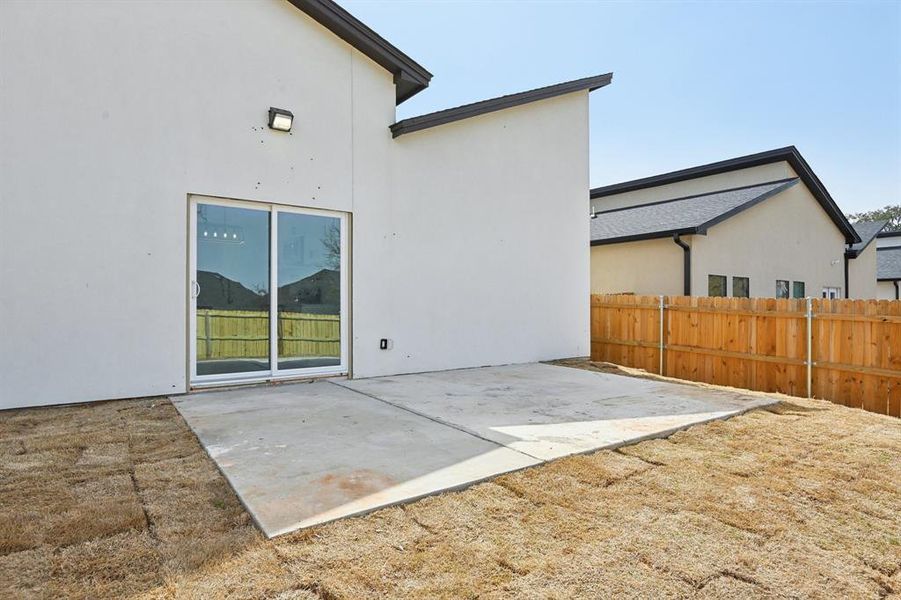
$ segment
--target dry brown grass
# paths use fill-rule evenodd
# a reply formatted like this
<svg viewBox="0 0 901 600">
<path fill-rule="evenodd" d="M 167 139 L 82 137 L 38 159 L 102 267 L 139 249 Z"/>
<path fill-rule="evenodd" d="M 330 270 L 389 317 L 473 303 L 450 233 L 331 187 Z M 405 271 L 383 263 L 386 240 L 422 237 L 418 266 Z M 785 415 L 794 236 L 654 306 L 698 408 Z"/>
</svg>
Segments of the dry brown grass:
<svg viewBox="0 0 901 600">
<path fill-rule="evenodd" d="M 452 493 L 266 541 L 256 530 L 222 477 L 168 400 L 155 399 L 0 413 L 0 597 L 280 598 L 289 599 L 392 597 L 568 598 L 579 597 L 882 597 L 901 593 L 901 421 L 818 401 L 787 399 L 779 406 L 684 430 L 666 439 L 559 460 Z M 580 363 L 572 366 L 605 370 L 614 368 Z"/>
</svg>

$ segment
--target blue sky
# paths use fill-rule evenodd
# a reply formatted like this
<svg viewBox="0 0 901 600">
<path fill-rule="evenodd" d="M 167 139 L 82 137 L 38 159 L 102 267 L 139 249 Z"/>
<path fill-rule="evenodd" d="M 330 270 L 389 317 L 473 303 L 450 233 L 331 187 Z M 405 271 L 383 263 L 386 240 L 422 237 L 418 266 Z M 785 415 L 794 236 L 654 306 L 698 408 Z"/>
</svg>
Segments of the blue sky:
<svg viewBox="0 0 901 600">
<path fill-rule="evenodd" d="M 429 88 L 397 108 L 400 118 L 589 75 L 613 71 L 614 84 L 591 94 L 591 185 L 598 186 L 789 145 L 796 145 L 846 213 L 901 203 L 901 2 L 690 2 L 503 1 L 339 0 L 344 7 L 435 74 Z"/>
</svg>

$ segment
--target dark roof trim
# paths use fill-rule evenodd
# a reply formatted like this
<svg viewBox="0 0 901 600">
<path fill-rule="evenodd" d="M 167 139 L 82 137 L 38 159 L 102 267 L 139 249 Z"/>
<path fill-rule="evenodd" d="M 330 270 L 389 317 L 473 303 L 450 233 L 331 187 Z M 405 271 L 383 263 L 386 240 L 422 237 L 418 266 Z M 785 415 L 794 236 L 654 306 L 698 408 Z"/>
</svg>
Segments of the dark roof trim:
<svg viewBox="0 0 901 600">
<path fill-rule="evenodd" d="M 641 234 L 596 240 L 591 241 L 591 246 L 670 237 L 677 235 L 690 235 L 697 234 L 706 235 L 709 228 L 745 210 L 754 206 L 767 199 L 776 195 L 798 183 L 798 178 L 787 179 L 756 184 L 683 197 L 675 199 L 618 208 L 594 213 L 597 215 L 631 209 L 667 203 L 753 187 L 776 183 L 783 183 L 783 184 L 744 203 L 720 214 L 696 227 L 652 232 Z"/>
<path fill-rule="evenodd" d="M 658 231 L 619 237 L 594 240 L 590 242 L 590 246 L 596 246 L 655 239 L 670 238 L 676 235 L 693 235 L 698 234 L 705 235 L 707 231 L 702 231 L 700 227 L 688 227 L 690 228 L 675 229 L 663 231 Z"/>
<path fill-rule="evenodd" d="M 592 189 L 590 195 L 592 199 L 709 176 L 782 161 L 788 162 L 846 238 L 846 242 L 850 244 L 861 241 L 856 232 L 823 185 L 805 160 L 794 146 L 786 147 L 718 162 Z"/>
<path fill-rule="evenodd" d="M 612 72 L 607 74 L 584 78 L 532 90 L 481 101 L 402 120 L 390 126 L 391 132 L 395 138 L 405 134 L 513 107 L 566 94 L 584 90 L 593 91 L 612 82 Z"/>
<path fill-rule="evenodd" d="M 394 75 L 394 81 L 396 88 L 396 105 L 428 87 L 432 74 L 332 0 L 287 0 L 292 4 Z"/>
<path fill-rule="evenodd" d="M 901 237 L 901 231 L 882 231 L 876 235 L 877 238 L 882 238 Z"/>
<path fill-rule="evenodd" d="M 889 246 L 877 247 L 877 251 L 901 249 L 901 245 L 896 245 L 898 246 Z"/>
</svg>

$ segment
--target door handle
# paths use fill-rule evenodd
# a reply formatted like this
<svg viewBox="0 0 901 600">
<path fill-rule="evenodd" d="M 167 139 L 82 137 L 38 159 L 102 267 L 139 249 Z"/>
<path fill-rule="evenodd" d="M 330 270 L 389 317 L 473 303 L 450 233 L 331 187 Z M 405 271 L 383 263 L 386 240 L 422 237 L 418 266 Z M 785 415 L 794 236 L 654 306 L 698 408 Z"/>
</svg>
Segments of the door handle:
<svg viewBox="0 0 901 600">
<path fill-rule="evenodd" d="M 196 281 L 192 281 L 192 298 L 196 298 L 199 297 L 200 291 L 200 283 L 195 280 Z"/>
</svg>

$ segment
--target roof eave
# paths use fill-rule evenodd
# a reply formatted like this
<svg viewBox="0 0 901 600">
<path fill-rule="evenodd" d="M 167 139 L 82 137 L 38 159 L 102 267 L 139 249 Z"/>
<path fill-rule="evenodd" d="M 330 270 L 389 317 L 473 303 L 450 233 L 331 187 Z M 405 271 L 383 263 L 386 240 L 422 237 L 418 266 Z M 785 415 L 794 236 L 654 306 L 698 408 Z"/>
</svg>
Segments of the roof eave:
<svg viewBox="0 0 901 600">
<path fill-rule="evenodd" d="M 397 105 L 428 87 L 432 74 L 332 0 L 287 0 L 293 5 L 305 13 L 365 55 L 394 75 Z"/>
<path fill-rule="evenodd" d="M 600 75 L 561 83 L 532 90 L 506 95 L 402 120 L 389 126 L 394 138 L 399 136 L 457 121 L 466 119 L 533 102 L 585 90 L 590 92 L 610 84 L 612 80 L 612 73 Z"/>
</svg>

